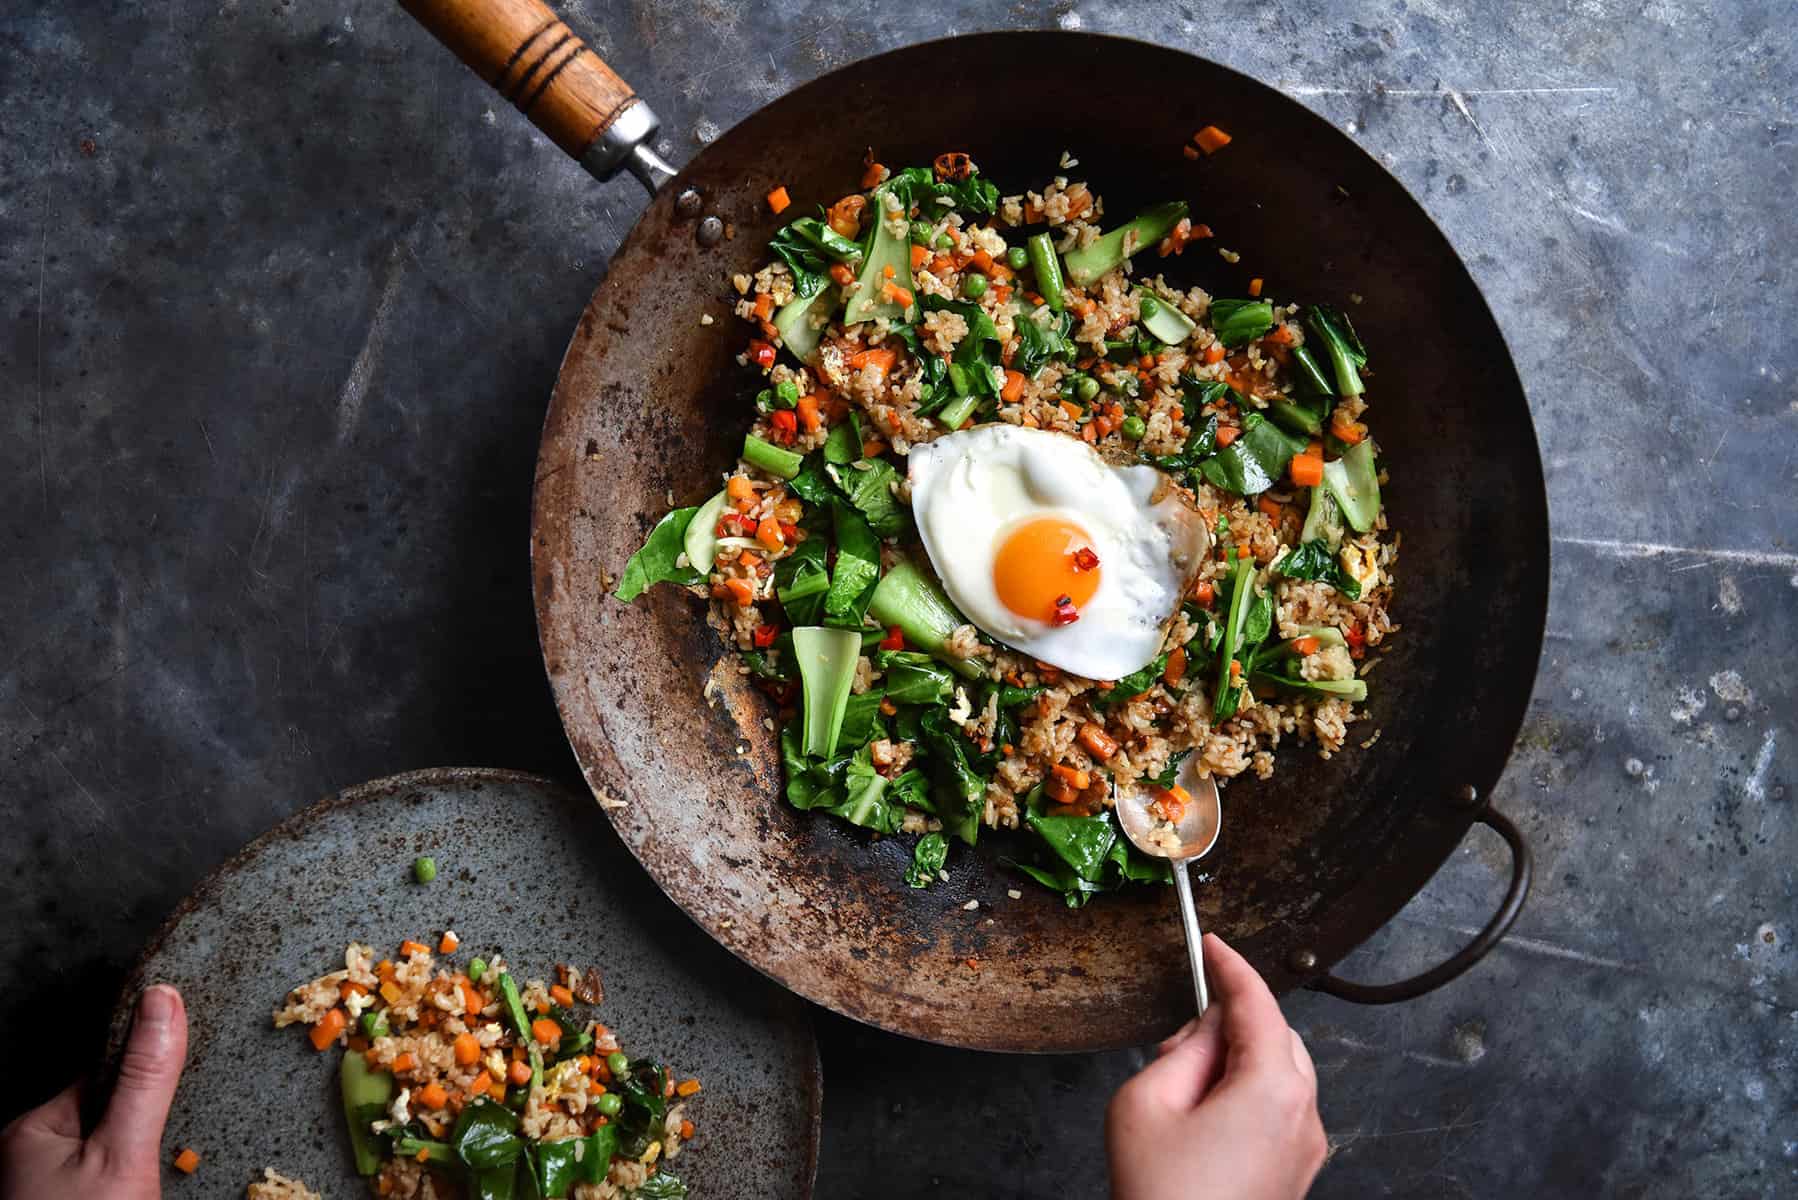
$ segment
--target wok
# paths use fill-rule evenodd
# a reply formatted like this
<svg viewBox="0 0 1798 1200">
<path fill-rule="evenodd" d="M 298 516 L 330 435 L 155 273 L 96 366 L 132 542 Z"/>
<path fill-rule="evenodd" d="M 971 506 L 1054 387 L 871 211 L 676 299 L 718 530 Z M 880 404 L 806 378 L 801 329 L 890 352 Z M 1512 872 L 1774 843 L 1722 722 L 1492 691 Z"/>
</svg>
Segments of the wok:
<svg viewBox="0 0 1798 1200">
<path fill-rule="evenodd" d="M 1075 910 L 1003 868 L 995 844 L 954 855 L 949 883 L 914 892 L 901 879 L 909 848 L 786 806 L 771 705 L 738 674 L 693 597 L 665 588 L 625 606 L 606 587 L 670 502 L 699 503 L 735 458 L 748 420 L 744 326 L 730 316 L 729 275 L 755 269 L 778 225 L 763 196 L 784 184 L 801 214 L 856 188 L 865 147 L 897 166 L 964 149 L 1007 194 L 1041 184 L 1068 150 L 1117 221 L 1149 201 L 1184 197 L 1242 262 L 1234 267 L 1206 249 L 1152 267 L 1229 295 L 1261 275 L 1271 295 L 1345 303 L 1375 356 L 1374 421 L 1392 477 L 1386 503 L 1403 540 L 1394 617 L 1405 626 L 1373 677 L 1369 718 L 1332 762 L 1289 747 L 1273 780 L 1238 779 L 1226 791 L 1229 819 L 1199 897 L 1204 924 L 1238 945 L 1277 991 L 1306 985 L 1369 1004 L 1408 998 L 1455 977 L 1494 945 L 1517 916 L 1529 883 L 1530 855 L 1516 827 L 1486 805 L 1527 707 L 1546 615 L 1549 543 L 1542 467 L 1525 399 L 1501 334 L 1469 275 L 1427 215 L 1393 178 L 1327 122 L 1250 78 L 1175 50 L 1117 38 L 1053 32 L 983 34 L 904 48 L 835 71 L 770 104 L 704 148 L 676 176 L 647 146 L 656 125 L 646 105 L 537 0 L 408 0 L 410 10 L 596 175 L 631 169 L 654 193 L 575 328 L 546 418 L 536 479 L 531 554 L 542 651 L 567 733 L 589 784 L 628 846 L 670 897 L 725 947 L 801 995 L 850 1017 L 925 1040 L 994 1050 L 1067 1052 L 1142 1043 L 1179 1025 L 1192 1003 L 1171 889 L 1136 888 Z M 1476 822 L 1494 827 L 1511 846 L 1513 879 L 1496 917 L 1462 953 L 1415 979 L 1375 987 L 1337 979 L 1327 969 L 1405 906 Z M 1236 139 L 1224 153 L 1191 162 L 1180 148 L 1206 123 L 1222 124 Z"/>
</svg>

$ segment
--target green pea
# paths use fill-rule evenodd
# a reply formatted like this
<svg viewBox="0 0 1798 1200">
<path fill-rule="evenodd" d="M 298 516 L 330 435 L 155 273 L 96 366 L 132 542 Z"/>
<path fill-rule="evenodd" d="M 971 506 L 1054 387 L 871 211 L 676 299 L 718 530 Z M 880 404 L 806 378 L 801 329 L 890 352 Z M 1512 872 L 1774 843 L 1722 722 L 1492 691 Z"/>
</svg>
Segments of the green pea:
<svg viewBox="0 0 1798 1200">
<path fill-rule="evenodd" d="M 437 872 L 437 865 L 433 857 L 420 856 L 415 859 L 413 866 L 413 873 L 417 882 L 421 884 L 428 884 L 436 878 Z"/>
<path fill-rule="evenodd" d="M 488 965 L 483 958 L 476 957 L 471 960 L 468 966 L 467 973 L 471 981 L 478 983 L 486 972 Z"/>
<path fill-rule="evenodd" d="M 961 291 L 963 296 L 969 299 L 978 299 L 986 293 L 988 286 L 988 282 L 985 276 L 977 273 L 968 273 L 961 282 Z"/>
<path fill-rule="evenodd" d="M 623 1106 L 623 1100 L 617 1093 L 608 1092 L 601 1095 L 596 1099 L 595 1104 L 599 1112 L 609 1118 L 619 1116 Z"/>
<path fill-rule="evenodd" d="M 372 1039 L 387 1036 L 389 1032 L 385 1009 L 365 1011 L 360 1018 L 360 1027 L 365 1037 Z"/>
<path fill-rule="evenodd" d="M 1148 321 L 1154 319 L 1160 312 L 1161 304 L 1155 297 L 1145 294 L 1140 297 L 1139 304 L 1140 321 Z"/>
<path fill-rule="evenodd" d="M 775 396 L 776 402 L 782 409 L 789 409 L 794 408 L 799 397 L 799 390 L 797 384 L 789 378 L 780 382 L 775 389 Z"/>
<path fill-rule="evenodd" d="M 909 239 L 912 243 L 920 245 L 929 245 L 933 237 L 931 226 L 921 221 L 915 221 L 910 224 Z"/>
<path fill-rule="evenodd" d="M 1121 431 L 1126 438 L 1133 440 L 1140 440 L 1146 432 L 1146 423 L 1140 416 L 1130 415 L 1124 419 L 1121 425 Z"/>
<path fill-rule="evenodd" d="M 1008 250 L 1006 258 L 1008 265 L 1014 270 L 1020 270 L 1028 265 L 1028 253 L 1024 247 L 1014 247 Z"/>
<path fill-rule="evenodd" d="M 615 1078 L 621 1078 L 629 1072 L 630 1061 L 624 1053 L 615 1051 L 608 1054 L 605 1061 L 608 1068 Z"/>
<path fill-rule="evenodd" d="M 944 252 L 954 249 L 954 240 L 946 233 L 937 236 L 934 243 L 934 247 L 937 251 Z"/>
<path fill-rule="evenodd" d="M 1089 375 L 1080 375 L 1075 382 L 1076 397 L 1083 403 L 1091 403 L 1098 395 L 1101 389 L 1098 380 Z"/>
</svg>

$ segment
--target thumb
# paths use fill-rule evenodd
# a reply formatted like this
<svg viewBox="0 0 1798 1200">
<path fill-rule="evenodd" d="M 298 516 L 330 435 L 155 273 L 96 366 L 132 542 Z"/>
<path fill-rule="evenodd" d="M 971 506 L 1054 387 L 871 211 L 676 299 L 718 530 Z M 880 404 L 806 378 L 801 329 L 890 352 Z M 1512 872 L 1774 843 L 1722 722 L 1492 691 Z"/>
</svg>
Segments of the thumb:
<svg viewBox="0 0 1798 1200">
<path fill-rule="evenodd" d="M 90 1141 L 115 1158 L 155 1160 L 159 1153 L 162 1133 L 184 1063 L 187 1041 L 187 1024 L 182 998 L 175 988 L 160 984 L 148 988 L 140 999 L 114 1091 L 105 1115 Z"/>
<path fill-rule="evenodd" d="M 1160 1057 L 1143 1069 L 1137 1078 L 1145 1092 L 1170 1109 L 1182 1111 L 1195 1107 L 1205 1096 L 1223 1071 L 1223 1053 L 1222 1014 L 1213 1005 L 1194 1025 L 1166 1043 Z"/>
</svg>

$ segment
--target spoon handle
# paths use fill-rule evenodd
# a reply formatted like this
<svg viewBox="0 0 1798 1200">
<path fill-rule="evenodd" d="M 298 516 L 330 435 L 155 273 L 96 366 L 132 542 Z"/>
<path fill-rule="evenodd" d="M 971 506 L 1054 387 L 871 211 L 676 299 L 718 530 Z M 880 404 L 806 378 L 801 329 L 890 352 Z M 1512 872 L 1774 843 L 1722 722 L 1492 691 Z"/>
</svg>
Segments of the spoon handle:
<svg viewBox="0 0 1798 1200">
<path fill-rule="evenodd" d="M 1208 992 L 1203 963 L 1202 936 L 1188 873 L 1188 863 L 1184 860 L 1177 860 L 1172 864 L 1174 881 L 1180 905 L 1181 917 L 1189 958 L 1196 998 L 1198 1015 L 1203 1015 L 1208 1007 Z"/>
</svg>

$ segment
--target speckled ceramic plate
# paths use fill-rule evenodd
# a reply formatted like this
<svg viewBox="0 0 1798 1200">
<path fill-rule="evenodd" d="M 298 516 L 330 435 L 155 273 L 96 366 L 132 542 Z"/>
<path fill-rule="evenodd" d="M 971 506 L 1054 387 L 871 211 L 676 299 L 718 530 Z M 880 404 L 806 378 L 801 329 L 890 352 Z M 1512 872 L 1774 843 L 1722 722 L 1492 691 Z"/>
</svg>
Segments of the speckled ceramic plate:
<svg viewBox="0 0 1798 1200">
<path fill-rule="evenodd" d="M 391 948 L 404 938 L 456 930 L 468 955 L 500 949 L 518 971 L 549 978 L 557 961 L 601 966 L 607 995 L 598 1012 L 631 1051 L 659 1058 L 706 1083 L 690 1109 L 700 1132 L 678 1164 L 695 1198 L 809 1198 L 816 1164 L 821 1079 L 815 1043 L 804 1007 L 710 942 L 655 890 L 588 800 L 528 774 L 476 769 L 435 769 L 369 782 L 323 800 L 257 839 L 198 886 L 153 938 L 123 991 L 114 1016 L 112 1045 L 120 1046 L 135 996 L 148 982 L 169 982 L 182 989 L 190 1015 L 190 1054 L 165 1137 L 165 1164 L 182 1145 L 194 1147 L 204 1159 L 195 1177 L 170 1184 L 170 1195 L 236 1197 L 269 1165 L 337 1199 L 369 1194 L 354 1172 L 336 1098 L 336 1056 L 316 1054 L 300 1029 L 274 1030 L 270 1015 L 291 987 L 341 965 L 343 947 L 352 938 Z M 413 882 L 410 865 L 420 853 L 435 857 L 439 874 L 429 886 Z"/>
</svg>

